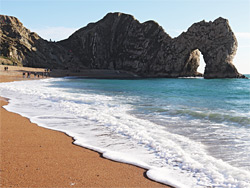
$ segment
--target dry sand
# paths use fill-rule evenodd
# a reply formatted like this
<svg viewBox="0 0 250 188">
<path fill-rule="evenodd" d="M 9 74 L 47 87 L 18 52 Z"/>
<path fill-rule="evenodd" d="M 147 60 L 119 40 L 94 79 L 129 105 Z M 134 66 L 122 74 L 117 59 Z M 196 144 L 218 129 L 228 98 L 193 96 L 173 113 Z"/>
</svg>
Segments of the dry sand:
<svg viewBox="0 0 250 188">
<path fill-rule="evenodd" d="M 7 100 L 0 98 L 0 138 L 1 142 L 0 151 L 0 187 L 168 187 L 145 178 L 145 169 L 140 168 L 130 165 L 116 162 L 102 158 L 99 153 L 83 148 L 72 144 L 72 138 L 67 136 L 63 133 L 39 127 L 20 115 L 6 111 L 2 106 L 7 104 Z M 2 74 L 3 70 L 0 70 L 0 81 L 3 82 L 18 80 L 22 80 L 22 74 L 18 72 L 6 76 L 6 73 Z"/>
</svg>

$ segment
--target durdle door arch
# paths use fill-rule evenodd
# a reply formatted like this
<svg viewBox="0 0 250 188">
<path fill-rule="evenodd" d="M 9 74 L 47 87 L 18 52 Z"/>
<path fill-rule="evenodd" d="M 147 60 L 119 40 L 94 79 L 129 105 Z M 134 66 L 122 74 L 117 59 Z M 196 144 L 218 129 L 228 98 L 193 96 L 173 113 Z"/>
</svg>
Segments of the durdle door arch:
<svg viewBox="0 0 250 188">
<path fill-rule="evenodd" d="M 187 49 L 186 51 L 176 53 L 182 53 L 180 54 L 187 53 L 187 55 L 183 55 L 189 57 L 184 67 L 190 67 L 190 58 L 192 61 L 193 69 L 198 68 L 199 64 L 199 55 L 200 57 L 199 50 L 202 54 L 204 59 L 205 65 L 204 78 L 240 78 L 245 76 L 239 74 L 237 70 L 233 64 L 233 59 L 236 53 L 238 44 L 236 38 L 229 25 L 227 20 L 222 18 L 218 18 L 213 22 L 207 22 L 203 21 L 194 24 L 189 28 L 187 32 L 182 33 L 176 40 L 181 41 L 181 45 L 185 45 Z"/>
</svg>

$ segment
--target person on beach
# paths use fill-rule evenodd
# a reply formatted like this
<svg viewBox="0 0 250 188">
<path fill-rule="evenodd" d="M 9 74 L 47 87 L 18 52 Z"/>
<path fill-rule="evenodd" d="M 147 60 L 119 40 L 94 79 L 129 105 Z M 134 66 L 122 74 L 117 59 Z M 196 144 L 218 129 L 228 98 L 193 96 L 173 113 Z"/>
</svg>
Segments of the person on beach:
<svg viewBox="0 0 250 188">
<path fill-rule="evenodd" d="M 52 70 L 48 69 L 47 70 L 47 75 L 49 78 L 50 75 L 50 71 Z"/>
<path fill-rule="evenodd" d="M 25 74 L 27 73 L 23 72 L 23 78 L 25 78 Z"/>
<path fill-rule="evenodd" d="M 30 72 L 27 73 L 27 78 L 30 78 Z"/>
<path fill-rule="evenodd" d="M 37 73 L 35 71 L 34 74 L 34 78 L 36 78 Z"/>
</svg>

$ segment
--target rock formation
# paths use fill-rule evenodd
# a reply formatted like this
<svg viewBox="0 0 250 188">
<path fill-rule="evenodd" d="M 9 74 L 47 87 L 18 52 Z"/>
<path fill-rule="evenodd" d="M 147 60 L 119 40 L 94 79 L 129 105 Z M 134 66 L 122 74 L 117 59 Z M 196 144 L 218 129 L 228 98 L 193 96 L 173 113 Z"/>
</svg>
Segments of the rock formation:
<svg viewBox="0 0 250 188">
<path fill-rule="evenodd" d="M 31 31 L 24 27 L 22 23 L 15 17 L 9 16 L 0 15 L 0 25 L 1 23 L 0 32 L 0 58 L 8 59 L 16 64 L 21 66 L 40 67 L 59 68 L 63 68 L 70 59 L 65 48 L 57 44 L 43 39 L 35 33 Z"/>
<path fill-rule="evenodd" d="M 133 16 L 120 13 L 109 13 L 104 18 L 97 22 L 88 24 L 87 26 L 78 30 L 67 39 L 57 42 L 49 42 L 40 38 L 37 34 L 33 33 L 28 30 L 14 17 L 4 16 L 0 17 L 2 26 L 0 32 L 1 42 L 1 54 L 16 60 L 25 66 L 42 66 L 52 68 L 63 68 L 94 69 L 125 70 L 136 74 L 143 77 L 171 77 L 194 76 L 202 76 L 197 71 L 200 59 L 200 52 L 202 53 L 206 64 L 204 75 L 205 78 L 240 78 L 245 76 L 239 74 L 232 61 L 237 49 L 237 41 L 226 19 L 219 18 L 212 22 L 207 22 L 203 21 L 194 24 L 186 31 L 176 38 L 171 38 L 155 21 L 149 21 L 142 23 L 136 20 Z"/>
<path fill-rule="evenodd" d="M 177 62 L 181 64 L 183 62 L 182 58 L 186 56 L 195 50 L 198 49 L 203 55 L 204 60 L 206 64 L 204 75 L 205 78 L 232 78 L 243 77 L 243 75 L 239 74 L 237 70 L 233 64 L 233 59 L 236 53 L 237 47 L 237 41 L 235 36 L 231 29 L 227 20 L 222 18 L 218 18 L 213 22 L 208 22 L 202 21 L 198 23 L 193 24 L 188 30 L 173 40 L 174 43 L 177 44 L 177 48 L 174 50 L 177 58 Z"/>
</svg>

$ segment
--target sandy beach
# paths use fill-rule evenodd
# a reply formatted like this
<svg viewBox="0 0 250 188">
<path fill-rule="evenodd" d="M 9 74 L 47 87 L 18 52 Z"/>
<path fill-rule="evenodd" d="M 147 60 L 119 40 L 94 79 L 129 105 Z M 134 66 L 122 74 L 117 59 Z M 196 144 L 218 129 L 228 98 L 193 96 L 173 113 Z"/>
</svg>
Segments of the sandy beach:
<svg viewBox="0 0 250 188">
<path fill-rule="evenodd" d="M 8 103 L 6 99 L 1 98 L 0 126 L 1 126 L 0 136 L 1 144 L 1 163 L 0 172 L 1 176 L 0 187 L 167 187 L 167 186 L 150 180 L 145 177 L 145 169 L 140 168 L 130 165 L 116 162 L 102 158 L 101 154 L 72 144 L 73 139 L 63 133 L 43 128 L 32 123 L 27 119 L 17 114 L 6 111 L 2 106 Z M 4 72 L 1 66 L 0 82 L 5 82 L 18 80 L 22 80 L 22 72 L 23 70 Z"/>
</svg>

